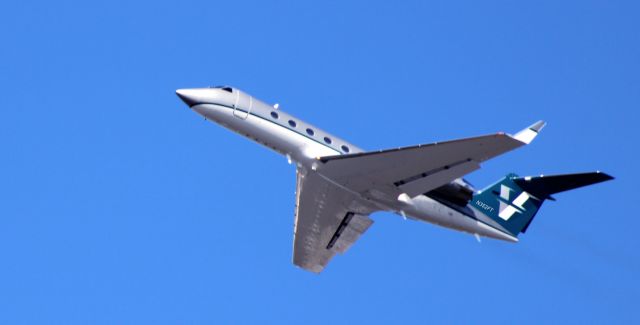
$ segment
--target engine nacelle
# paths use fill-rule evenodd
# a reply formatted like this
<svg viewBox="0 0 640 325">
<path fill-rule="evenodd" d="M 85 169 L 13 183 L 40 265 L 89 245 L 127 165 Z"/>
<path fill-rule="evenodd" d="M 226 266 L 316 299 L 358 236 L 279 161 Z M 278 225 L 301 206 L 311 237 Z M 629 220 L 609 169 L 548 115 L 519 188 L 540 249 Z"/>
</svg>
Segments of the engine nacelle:
<svg viewBox="0 0 640 325">
<path fill-rule="evenodd" d="M 445 201 L 460 206 L 466 206 L 472 198 L 475 191 L 472 185 L 467 182 L 463 179 L 457 179 L 452 182 L 430 191 L 424 194 L 430 197 L 439 201 Z"/>
</svg>

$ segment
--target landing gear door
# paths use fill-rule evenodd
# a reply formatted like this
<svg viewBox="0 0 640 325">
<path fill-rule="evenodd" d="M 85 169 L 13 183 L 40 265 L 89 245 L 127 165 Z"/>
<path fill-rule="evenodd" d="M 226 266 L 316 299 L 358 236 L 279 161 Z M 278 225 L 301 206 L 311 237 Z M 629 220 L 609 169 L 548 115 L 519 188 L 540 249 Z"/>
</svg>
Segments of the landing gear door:
<svg viewBox="0 0 640 325">
<path fill-rule="evenodd" d="M 241 119 L 246 119 L 251 111 L 253 103 L 252 97 L 237 90 L 235 92 L 235 99 L 233 107 L 233 115 Z"/>
</svg>

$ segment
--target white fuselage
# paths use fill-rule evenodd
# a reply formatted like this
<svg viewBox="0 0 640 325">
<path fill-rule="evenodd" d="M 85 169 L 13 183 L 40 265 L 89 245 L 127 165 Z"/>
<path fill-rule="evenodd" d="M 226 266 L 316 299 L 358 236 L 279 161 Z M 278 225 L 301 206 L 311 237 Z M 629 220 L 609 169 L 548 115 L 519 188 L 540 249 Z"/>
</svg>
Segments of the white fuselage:
<svg viewBox="0 0 640 325">
<path fill-rule="evenodd" d="M 291 161 L 296 163 L 297 167 L 305 172 L 316 172 L 319 157 L 364 152 L 360 148 L 260 101 L 234 88 L 199 88 L 182 90 L 181 98 L 196 112 L 206 118 L 284 155 Z M 412 198 L 406 197 L 389 200 L 380 200 L 376 202 L 380 209 L 390 211 L 409 218 L 428 222 L 449 228 L 483 236 L 515 242 L 516 238 L 477 219 L 441 203 L 425 195 L 419 195 Z M 466 213 L 481 214 L 476 210 L 470 207 Z"/>
</svg>

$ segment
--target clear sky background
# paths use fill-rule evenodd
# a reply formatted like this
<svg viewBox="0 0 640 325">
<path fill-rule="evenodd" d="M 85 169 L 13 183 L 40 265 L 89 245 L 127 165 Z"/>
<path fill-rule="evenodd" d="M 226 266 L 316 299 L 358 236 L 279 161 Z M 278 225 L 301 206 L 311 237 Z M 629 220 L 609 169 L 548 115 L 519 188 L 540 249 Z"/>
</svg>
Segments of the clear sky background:
<svg viewBox="0 0 640 325">
<path fill-rule="evenodd" d="M 381 1 L 178 1 L 4 1 L 0 7 L 0 149 L 0 324 L 208 324 L 499 323 L 626 323 L 639 322 L 640 274 L 638 195 L 638 134 L 640 94 L 640 7 L 636 1 Z M 547 202 L 518 245 L 486 239 L 479 244 L 472 236 L 384 213 L 373 214 L 374 226 L 343 256 L 337 256 L 320 276 L 303 271 L 291 265 L 295 172 L 286 159 L 199 117 L 174 96 L 177 88 L 230 84 L 366 149 L 373 150 L 505 131 L 513 133 L 541 118 L 550 123 L 532 145 L 492 160 L 467 178 L 481 188 L 509 172 L 531 175 L 603 170 L 618 178 L 614 181 L 557 195 L 558 202 Z"/>
</svg>

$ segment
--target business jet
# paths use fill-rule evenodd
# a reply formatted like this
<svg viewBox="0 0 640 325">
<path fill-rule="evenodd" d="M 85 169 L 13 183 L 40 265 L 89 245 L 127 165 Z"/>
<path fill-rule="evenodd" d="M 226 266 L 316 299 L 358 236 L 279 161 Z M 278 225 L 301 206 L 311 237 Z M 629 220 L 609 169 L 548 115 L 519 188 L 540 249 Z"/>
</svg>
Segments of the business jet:
<svg viewBox="0 0 640 325">
<path fill-rule="evenodd" d="M 294 230 L 293 263 L 303 269 L 317 273 L 321 272 L 336 253 L 344 253 L 374 222 L 369 216 L 375 211 L 388 211 L 406 218 L 427 222 L 474 235 L 478 240 L 483 237 L 517 243 L 519 234 L 525 233 L 544 200 L 554 200 L 552 194 L 613 179 L 605 173 L 595 172 L 547 176 L 520 177 L 512 173 L 479 191 L 461 177 L 480 168 L 480 164 L 492 158 L 532 142 L 546 123 L 540 121 L 512 135 L 503 132 L 481 136 L 377 151 L 366 151 L 347 141 L 278 109 L 278 105 L 269 105 L 236 88 L 220 86 L 204 88 L 180 89 L 176 91 L 180 99 L 201 116 L 286 156 L 290 163 L 295 163 L 297 178 Z"/>
</svg>

